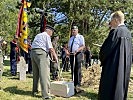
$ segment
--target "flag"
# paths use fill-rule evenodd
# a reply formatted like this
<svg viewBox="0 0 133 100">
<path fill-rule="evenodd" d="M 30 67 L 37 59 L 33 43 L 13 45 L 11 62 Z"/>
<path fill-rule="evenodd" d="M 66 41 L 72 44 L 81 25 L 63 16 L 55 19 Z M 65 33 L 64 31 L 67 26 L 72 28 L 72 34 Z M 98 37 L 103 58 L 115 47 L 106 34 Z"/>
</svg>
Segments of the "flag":
<svg viewBox="0 0 133 100">
<path fill-rule="evenodd" d="M 30 7 L 31 3 L 30 4 L 30 0 L 21 0 L 22 5 L 21 5 L 18 16 L 18 21 L 17 25 L 16 36 L 18 36 L 19 44 L 22 50 L 25 50 L 23 51 L 28 52 L 28 45 L 27 41 L 28 35 L 28 29 L 27 25 L 28 19 L 27 17 L 28 13 L 27 15 L 28 11 L 27 8 Z"/>
<path fill-rule="evenodd" d="M 41 17 L 41 23 L 40 21 L 41 25 L 40 28 L 40 32 L 44 32 L 44 31 L 46 27 L 47 21 L 46 23 L 46 18 L 44 14 L 42 14 Z"/>
</svg>

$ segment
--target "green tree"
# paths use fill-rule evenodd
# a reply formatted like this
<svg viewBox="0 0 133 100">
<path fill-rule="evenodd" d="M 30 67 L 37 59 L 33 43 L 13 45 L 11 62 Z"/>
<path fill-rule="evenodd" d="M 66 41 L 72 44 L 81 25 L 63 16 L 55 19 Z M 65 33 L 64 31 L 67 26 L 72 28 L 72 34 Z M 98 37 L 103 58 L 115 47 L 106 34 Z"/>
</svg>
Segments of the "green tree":
<svg viewBox="0 0 133 100">
<path fill-rule="evenodd" d="M 125 14 L 126 20 L 126 24 L 132 31 L 132 25 L 133 19 L 132 21 L 133 16 L 132 11 L 133 4 L 132 1 L 128 0 L 127 1 L 123 0 L 44 0 L 46 1 L 41 0 L 37 0 L 36 3 L 34 1 L 33 8 L 36 7 L 43 9 L 44 9 L 44 11 L 48 12 L 47 21 L 51 24 L 53 25 L 56 24 L 55 26 L 57 31 L 61 38 L 60 42 L 61 42 L 65 41 L 63 40 L 64 38 L 66 42 L 68 40 L 72 24 L 76 24 L 79 28 L 80 33 L 84 35 L 87 46 L 88 44 L 92 49 L 98 48 L 93 45 L 93 43 L 95 43 L 102 44 L 105 39 L 107 36 L 109 31 L 107 22 L 109 18 L 111 13 L 117 10 L 122 10 Z M 53 20 L 57 13 L 61 13 L 65 16 L 64 20 L 66 21 L 62 21 L 58 23 L 57 23 Z M 50 14 L 48 14 L 52 12 L 54 12 L 54 13 L 51 17 Z"/>
<path fill-rule="evenodd" d="M 0 24 L 1 22 L 0 27 L 0 37 L 1 35 L 6 42 L 7 40 L 8 45 L 7 46 L 7 50 L 5 50 L 9 52 L 10 47 L 9 49 L 9 43 L 14 35 L 16 31 L 17 21 L 17 17 L 18 11 L 15 7 L 17 3 L 16 2 L 15 0 L 2 0 L 0 4 L 0 9 L 1 7 L 0 12 L 1 12 L 0 15 Z"/>
</svg>

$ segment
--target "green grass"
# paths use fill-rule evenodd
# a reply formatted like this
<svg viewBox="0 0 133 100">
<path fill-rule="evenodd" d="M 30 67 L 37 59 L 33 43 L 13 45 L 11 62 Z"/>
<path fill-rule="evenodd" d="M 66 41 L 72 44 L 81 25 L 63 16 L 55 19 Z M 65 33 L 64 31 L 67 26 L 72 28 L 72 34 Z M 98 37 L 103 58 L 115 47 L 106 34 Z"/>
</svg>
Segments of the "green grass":
<svg viewBox="0 0 133 100">
<path fill-rule="evenodd" d="M 4 61 L 5 65 L 4 67 L 4 71 L 2 79 L 2 83 L 1 81 L 0 86 L 1 86 L 3 90 L 1 91 L 0 92 L 0 100 L 42 100 L 41 97 L 41 93 L 38 94 L 37 97 L 32 97 L 31 93 L 32 87 L 32 75 L 28 74 L 27 73 L 26 81 L 20 81 L 17 74 L 17 76 L 11 76 L 10 72 L 9 61 L 7 60 L 8 61 Z M 54 100 L 97 100 L 97 95 L 98 97 L 97 93 L 98 89 L 96 89 L 92 86 L 89 86 L 85 87 L 81 87 L 85 90 L 84 92 L 73 96 L 69 98 L 57 97 L 54 98 Z M 63 76 L 65 80 L 69 81 L 71 77 L 70 72 L 63 72 Z M 128 96 L 128 100 L 133 100 L 133 92 L 131 91 L 129 91 Z M 131 75 L 131 80 L 133 80 L 133 71 Z M 133 89 L 131 86 L 130 88 L 132 88 L 131 90 L 133 90 Z"/>
</svg>

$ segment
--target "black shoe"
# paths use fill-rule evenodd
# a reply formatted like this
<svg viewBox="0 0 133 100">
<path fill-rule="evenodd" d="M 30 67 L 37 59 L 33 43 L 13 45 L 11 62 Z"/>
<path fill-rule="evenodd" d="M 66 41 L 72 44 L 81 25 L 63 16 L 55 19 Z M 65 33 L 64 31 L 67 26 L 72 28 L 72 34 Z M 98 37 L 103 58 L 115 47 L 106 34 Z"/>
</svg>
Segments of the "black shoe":
<svg viewBox="0 0 133 100">
<path fill-rule="evenodd" d="M 32 92 L 32 96 L 35 97 L 39 92 L 37 90 L 36 92 Z"/>
<path fill-rule="evenodd" d="M 85 91 L 78 86 L 76 86 L 75 89 L 75 93 L 80 93 Z"/>
<path fill-rule="evenodd" d="M 68 69 L 65 71 L 70 72 L 70 70 Z"/>
<path fill-rule="evenodd" d="M 75 94 L 77 94 L 77 90 L 75 88 L 74 90 Z"/>
<path fill-rule="evenodd" d="M 32 92 L 32 96 L 34 97 L 38 94 L 36 92 Z"/>
<path fill-rule="evenodd" d="M 26 72 L 26 74 L 32 74 L 32 72 Z"/>
<path fill-rule="evenodd" d="M 12 73 L 12 76 L 16 76 L 16 74 Z"/>
<path fill-rule="evenodd" d="M 65 72 L 65 70 L 62 70 L 62 72 Z"/>
<path fill-rule="evenodd" d="M 32 72 L 29 72 L 29 74 L 32 74 Z"/>
</svg>

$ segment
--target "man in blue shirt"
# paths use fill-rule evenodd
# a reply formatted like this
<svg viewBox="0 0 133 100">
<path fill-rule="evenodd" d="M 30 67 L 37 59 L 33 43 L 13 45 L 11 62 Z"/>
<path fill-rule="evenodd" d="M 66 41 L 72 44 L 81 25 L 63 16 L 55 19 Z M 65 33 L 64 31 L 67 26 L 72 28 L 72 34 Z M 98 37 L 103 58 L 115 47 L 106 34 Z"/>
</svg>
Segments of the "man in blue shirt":
<svg viewBox="0 0 133 100">
<path fill-rule="evenodd" d="M 71 72 L 72 78 L 74 82 L 75 90 L 75 92 L 79 92 L 75 89 L 77 89 L 77 87 L 81 86 L 81 64 L 83 56 L 82 52 L 85 47 L 85 43 L 83 35 L 80 35 L 78 32 L 78 28 L 77 26 L 73 26 L 72 29 L 72 35 L 68 43 L 68 49 L 69 51 L 68 55 L 70 55 Z"/>
</svg>

